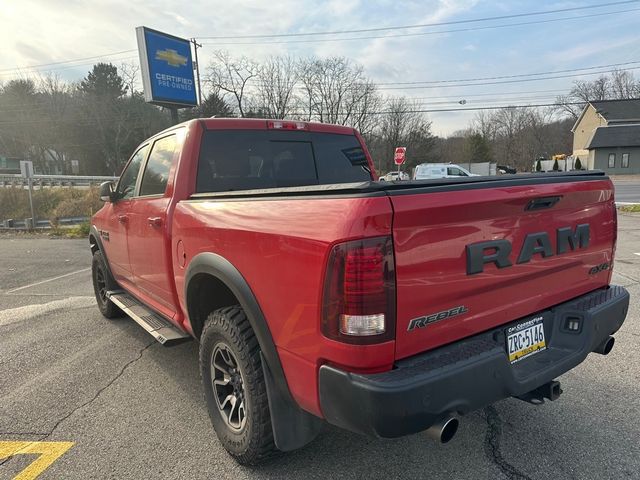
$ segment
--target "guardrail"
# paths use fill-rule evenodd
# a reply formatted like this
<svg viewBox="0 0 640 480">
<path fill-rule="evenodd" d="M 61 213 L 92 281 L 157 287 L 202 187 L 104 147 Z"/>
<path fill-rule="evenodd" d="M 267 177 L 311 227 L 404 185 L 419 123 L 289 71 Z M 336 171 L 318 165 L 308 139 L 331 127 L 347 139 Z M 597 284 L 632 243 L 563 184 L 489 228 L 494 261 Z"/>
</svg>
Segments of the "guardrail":
<svg viewBox="0 0 640 480">
<path fill-rule="evenodd" d="M 105 176 L 88 176 L 66 175 L 34 175 L 33 180 L 34 187 L 56 186 L 87 187 L 100 184 L 106 181 L 115 181 L 119 177 Z M 4 187 L 17 186 L 21 187 L 29 185 L 27 179 L 18 174 L 0 174 L 0 187 Z"/>
<path fill-rule="evenodd" d="M 31 222 L 31 218 L 18 220 L 16 219 L 7 219 L 0 222 L 0 229 L 11 230 L 13 229 L 22 230 L 29 228 L 27 224 Z M 58 226 L 69 226 L 81 224 L 90 220 L 90 217 L 83 216 L 81 217 L 63 217 L 58 219 Z M 52 226 L 50 221 L 46 219 L 37 220 L 35 228 L 51 228 Z"/>
</svg>

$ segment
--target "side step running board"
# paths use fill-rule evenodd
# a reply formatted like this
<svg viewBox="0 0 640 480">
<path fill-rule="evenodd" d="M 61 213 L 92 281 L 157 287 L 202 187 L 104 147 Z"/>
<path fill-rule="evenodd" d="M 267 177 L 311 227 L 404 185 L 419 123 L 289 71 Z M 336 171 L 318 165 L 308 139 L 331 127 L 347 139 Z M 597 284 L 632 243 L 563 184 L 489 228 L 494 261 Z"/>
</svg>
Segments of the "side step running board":
<svg viewBox="0 0 640 480">
<path fill-rule="evenodd" d="M 141 326 L 159 342 L 164 345 L 168 345 L 183 340 L 191 338 L 188 334 L 179 330 L 168 321 L 152 311 L 128 294 L 121 290 L 107 292 L 107 297 L 125 313 Z"/>
</svg>

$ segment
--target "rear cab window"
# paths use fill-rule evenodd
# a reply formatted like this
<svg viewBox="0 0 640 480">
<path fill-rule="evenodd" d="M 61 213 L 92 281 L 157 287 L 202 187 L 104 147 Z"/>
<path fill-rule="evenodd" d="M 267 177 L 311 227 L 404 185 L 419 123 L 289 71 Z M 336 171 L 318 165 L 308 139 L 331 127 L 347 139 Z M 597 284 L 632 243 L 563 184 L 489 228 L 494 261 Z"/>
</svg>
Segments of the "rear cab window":
<svg viewBox="0 0 640 480">
<path fill-rule="evenodd" d="M 209 130 L 204 132 L 199 157 L 196 191 L 199 193 L 329 184 L 372 181 L 366 156 L 356 136 L 330 133 L 312 132 L 257 130 Z"/>
</svg>

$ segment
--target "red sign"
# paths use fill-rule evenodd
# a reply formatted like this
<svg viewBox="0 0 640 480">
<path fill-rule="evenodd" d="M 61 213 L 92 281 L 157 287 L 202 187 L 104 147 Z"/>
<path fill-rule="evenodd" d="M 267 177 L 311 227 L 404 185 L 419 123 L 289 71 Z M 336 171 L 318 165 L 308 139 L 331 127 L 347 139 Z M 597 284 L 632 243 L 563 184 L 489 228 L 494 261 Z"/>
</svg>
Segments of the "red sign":
<svg viewBox="0 0 640 480">
<path fill-rule="evenodd" d="M 400 165 L 404 163 L 405 159 L 406 149 L 406 147 L 396 147 L 394 155 L 394 161 L 396 165 Z"/>
</svg>

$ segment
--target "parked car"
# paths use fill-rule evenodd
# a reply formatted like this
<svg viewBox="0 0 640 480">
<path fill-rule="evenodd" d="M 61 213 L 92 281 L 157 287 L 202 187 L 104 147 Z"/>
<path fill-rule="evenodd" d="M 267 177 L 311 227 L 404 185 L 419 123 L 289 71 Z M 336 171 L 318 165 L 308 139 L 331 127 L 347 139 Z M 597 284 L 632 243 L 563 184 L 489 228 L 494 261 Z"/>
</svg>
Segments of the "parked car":
<svg viewBox="0 0 640 480">
<path fill-rule="evenodd" d="M 417 180 L 439 178 L 462 177 L 480 176 L 471 173 L 467 170 L 457 165 L 453 164 L 425 163 L 415 167 L 413 179 Z"/>
<path fill-rule="evenodd" d="M 408 180 L 410 179 L 409 175 L 405 172 L 403 171 L 397 172 L 399 171 L 392 171 L 390 172 L 389 172 L 385 175 L 380 177 L 379 180 L 382 181 L 391 181 L 404 180 Z"/>
<path fill-rule="evenodd" d="M 502 174 L 515 174 L 518 172 L 515 168 L 503 165 L 497 165 L 496 167 L 499 173 Z"/>
<path fill-rule="evenodd" d="M 198 119 L 174 126 L 143 142 L 134 152 L 117 183 L 103 183 L 100 194 L 106 205 L 93 216 L 89 239 L 94 290 L 99 310 L 109 319 L 125 313 L 164 345 L 193 337 L 198 341 L 200 370 L 208 413 L 221 445 L 241 463 L 256 464 L 278 451 L 291 451 L 312 441 L 326 422 L 357 433 L 389 439 L 426 430 L 441 442 L 448 442 L 457 431 L 458 417 L 510 396 L 539 404 L 562 394 L 557 377 L 579 365 L 591 352 L 608 354 L 628 311 L 629 295 L 624 288 L 610 285 L 616 241 L 617 222 L 612 183 L 601 171 L 471 178 L 467 172 L 440 182 L 376 182 L 374 168 L 360 135 L 351 128 L 326 124 L 248 119 Z M 176 401 L 175 409 L 190 408 Z"/>
</svg>

